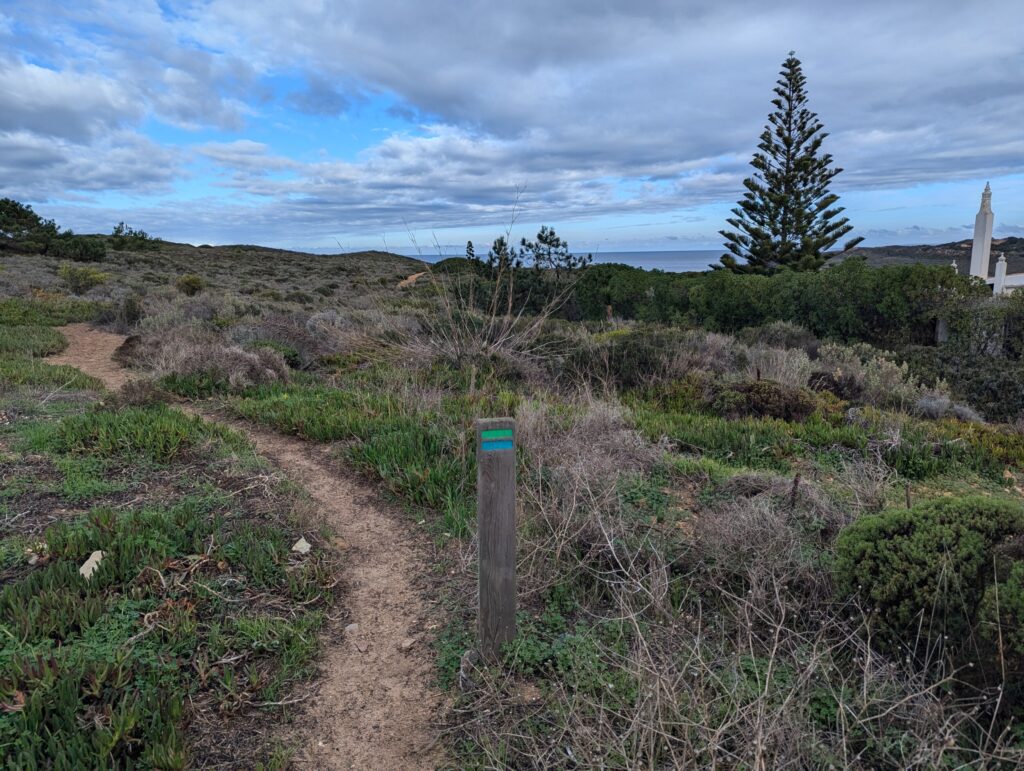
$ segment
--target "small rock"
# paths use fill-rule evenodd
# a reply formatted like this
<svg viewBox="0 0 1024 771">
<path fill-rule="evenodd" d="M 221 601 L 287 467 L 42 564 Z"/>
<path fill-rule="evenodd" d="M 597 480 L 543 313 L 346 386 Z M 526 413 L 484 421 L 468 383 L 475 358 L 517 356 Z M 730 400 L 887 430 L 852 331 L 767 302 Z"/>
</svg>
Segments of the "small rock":
<svg viewBox="0 0 1024 771">
<path fill-rule="evenodd" d="M 28 559 L 28 564 L 33 567 L 39 560 L 38 555 L 33 553 Z"/>
<path fill-rule="evenodd" d="M 359 623 L 352 623 L 348 625 L 344 628 L 345 634 L 350 635 L 357 633 L 359 630 Z"/>
<path fill-rule="evenodd" d="M 311 550 L 311 545 L 306 541 L 304 537 L 300 537 L 300 539 L 293 545 L 291 550 L 300 554 L 306 554 Z"/>
<path fill-rule="evenodd" d="M 410 637 L 403 640 L 399 646 L 402 651 L 408 651 L 414 646 L 416 641 L 414 637 Z"/>
<path fill-rule="evenodd" d="M 88 580 L 95 571 L 103 558 L 104 554 L 101 550 L 95 550 L 80 568 L 79 571 L 82 576 Z"/>
</svg>

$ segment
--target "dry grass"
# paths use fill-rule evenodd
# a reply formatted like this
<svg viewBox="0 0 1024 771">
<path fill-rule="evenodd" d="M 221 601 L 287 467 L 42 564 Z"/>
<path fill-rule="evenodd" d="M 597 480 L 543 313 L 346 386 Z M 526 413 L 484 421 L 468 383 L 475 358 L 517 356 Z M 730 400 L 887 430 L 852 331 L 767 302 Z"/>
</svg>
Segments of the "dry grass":
<svg viewBox="0 0 1024 771">
<path fill-rule="evenodd" d="M 222 335 L 193 325 L 177 328 L 173 334 L 144 336 L 132 348 L 128 356 L 132 364 L 139 366 L 158 378 L 173 375 L 185 377 L 202 376 L 228 384 L 231 389 L 238 390 L 253 386 L 277 382 L 286 382 L 289 378 L 289 369 L 279 351 L 266 348 L 248 350 L 226 343 Z"/>
<path fill-rule="evenodd" d="M 1011 767 L 1024 761 L 1009 732 L 992 729 L 1000 693 L 970 689 L 937 660 L 925 668 L 876 653 L 870 620 L 858 607 L 835 600 L 827 562 L 834 536 L 859 513 L 880 507 L 890 475 L 880 461 L 848 459 L 827 491 L 814 482 L 765 474 L 737 474 L 713 487 L 713 495 L 683 530 L 635 519 L 624 507 L 617 483 L 635 473 L 652 473 L 662 452 L 631 433 L 627 416 L 616 405 L 582 396 L 569 409 L 542 401 L 524 403 L 517 416 L 520 443 L 530 457 L 521 486 L 524 521 L 520 531 L 520 594 L 533 618 L 544 617 L 544 598 L 572 586 L 579 625 L 556 637 L 553 668 L 530 675 L 515 667 L 469 671 L 453 713 L 452 740 L 469 742 L 475 749 L 472 761 L 485 767 L 578 768 L 748 768 L 753 769 Z M 538 643 L 521 640 L 513 662 Z"/>
</svg>

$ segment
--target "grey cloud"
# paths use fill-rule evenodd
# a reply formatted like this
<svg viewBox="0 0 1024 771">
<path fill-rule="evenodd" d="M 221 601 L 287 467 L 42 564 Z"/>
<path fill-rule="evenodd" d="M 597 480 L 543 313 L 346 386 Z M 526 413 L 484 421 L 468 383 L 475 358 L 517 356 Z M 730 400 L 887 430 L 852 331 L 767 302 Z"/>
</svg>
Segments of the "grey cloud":
<svg viewBox="0 0 1024 771">
<path fill-rule="evenodd" d="M 332 117 L 338 116 L 348 111 L 352 105 L 351 100 L 337 90 L 326 81 L 317 77 L 310 77 L 305 90 L 294 92 L 288 95 L 287 102 L 302 113 Z"/>
<path fill-rule="evenodd" d="M 168 169 L 139 169 L 140 180 L 129 179 L 130 158 L 122 156 L 109 176 L 75 168 L 66 143 L 81 143 L 85 160 L 116 147 L 104 137 L 147 113 L 185 127 L 216 127 L 243 135 L 238 141 L 201 144 L 194 152 L 221 171 L 218 184 L 264 200 L 257 211 L 241 206 L 201 206 L 243 229 L 260 218 L 306 233 L 375 232 L 404 221 L 421 228 L 505 222 L 516 187 L 526 186 L 520 201 L 528 216 L 576 221 L 606 213 L 665 212 L 736 199 L 766 113 L 780 61 L 791 46 L 804 61 L 812 104 L 831 133 L 826 145 L 846 172 L 836 180 L 840 192 L 1024 172 L 1024 38 L 1007 31 L 1024 28 L 1024 5 L 1014 0 L 993 0 L 981 8 L 953 0 L 864 0 L 854 6 L 795 0 L 779 3 L 580 0 L 469 4 L 452 0 L 415 4 L 340 0 L 330 3 L 282 3 L 277 0 L 217 0 L 179 5 L 172 17 L 152 1 L 71 5 L 39 0 L 19 14 L 19 23 L 40 32 L 18 38 L 57 67 L 62 83 L 80 85 L 82 106 L 53 86 L 48 101 L 0 88 L 0 103 L 16 108 L 0 118 L 0 130 L 21 142 L 0 165 L 29 164 L 37 152 L 36 188 L 51 196 L 104 183 L 133 190 L 166 183 L 179 173 L 177 158 L 167 158 Z M 409 121 L 434 122 L 424 136 L 389 136 L 354 161 L 301 162 L 277 156 L 242 132 L 271 96 L 263 77 L 299 71 L 309 87 L 285 98 L 294 108 L 314 114 L 338 115 L 363 91 L 393 95 L 391 114 Z M 153 212 L 192 209 L 177 202 Z M 91 25 L 89 35 L 75 31 L 79 22 Z"/>
<path fill-rule="evenodd" d="M 220 166 L 233 170 L 255 175 L 261 175 L 273 170 L 296 168 L 301 165 L 287 158 L 271 155 L 267 145 L 249 140 L 238 140 L 233 142 L 221 143 L 215 142 L 202 145 L 196 148 L 197 152 Z"/>
<path fill-rule="evenodd" d="M 117 82 L 103 76 L 50 70 L 34 64 L 9 60 L 0 62 L 0 131 L 27 131 L 38 134 L 80 141 L 88 139 L 141 116 L 142 110 Z"/>
<path fill-rule="evenodd" d="M 126 131 L 119 131 L 92 145 L 75 144 L 58 138 L 42 137 L 25 132 L 0 133 L 0 195 L 28 201 L 42 201 L 71 198 L 77 193 L 96 193 L 109 190 L 117 190 L 142 194 L 166 192 L 174 180 L 182 175 L 180 152 L 157 145 L 148 139 Z"/>
</svg>

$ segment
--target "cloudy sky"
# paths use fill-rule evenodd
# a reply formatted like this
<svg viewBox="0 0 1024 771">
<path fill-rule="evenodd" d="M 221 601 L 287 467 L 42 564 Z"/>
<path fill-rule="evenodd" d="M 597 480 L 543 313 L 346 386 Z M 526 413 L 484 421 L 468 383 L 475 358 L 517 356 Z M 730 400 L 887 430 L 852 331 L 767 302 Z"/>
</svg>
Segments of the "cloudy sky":
<svg viewBox="0 0 1024 771">
<path fill-rule="evenodd" d="M 1024 235 L 1024 1 L 862 0 L 847 3 L 795 0 L 459 0 L 81 0 L 0 0 L 0 196 L 14 197 L 80 232 L 107 232 L 120 219 L 164 238 L 199 243 L 256 243 L 306 249 L 392 248 L 488 242 L 508 225 L 518 199 L 515 235 L 529 235 L 541 222 L 553 225 L 580 249 L 715 249 L 765 119 L 780 63 L 792 48 L 803 61 L 812 105 L 831 133 L 826 146 L 845 170 L 835 185 L 859 234 L 872 244 L 938 242 L 968 235 L 982 186 L 992 180 L 997 235 Z"/>
</svg>

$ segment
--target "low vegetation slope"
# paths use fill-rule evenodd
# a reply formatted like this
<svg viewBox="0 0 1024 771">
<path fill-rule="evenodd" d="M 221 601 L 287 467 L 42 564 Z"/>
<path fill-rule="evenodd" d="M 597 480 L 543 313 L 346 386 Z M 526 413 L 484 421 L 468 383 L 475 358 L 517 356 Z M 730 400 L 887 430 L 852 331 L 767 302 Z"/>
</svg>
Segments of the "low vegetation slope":
<svg viewBox="0 0 1024 771">
<path fill-rule="evenodd" d="M 323 548 L 302 556 L 289 550 L 301 533 L 316 544 L 304 499 L 256 459 L 246 439 L 169 407 L 143 385 L 113 397 L 97 382 L 68 367 L 47 365 L 37 356 L 61 349 L 65 340 L 52 325 L 82 318 L 95 308 L 49 297 L 32 301 L 0 300 L 0 496 L 0 754 L 5 768 L 173 768 L 229 762 L 236 768 L 283 762 L 287 748 L 273 746 L 256 711 L 271 709 L 313 672 L 318 631 L 333 600 L 334 571 Z M 95 555 L 101 558 L 90 575 L 82 567 Z"/>
<path fill-rule="evenodd" d="M 437 681 L 452 694 L 441 738 L 458 767 L 634 768 L 638 767 L 869 768 L 1012 767 L 1023 764 L 1024 645 L 1019 632 L 1024 603 L 1024 435 L 994 397 L 979 406 L 935 371 L 954 350 L 934 346 L 934 323 L 951 297 L 957 318 L 994 332 L 982 343 L 953 323 L 951 344 L 992 368 L 1018 366 L 1010 334 L 1017 306 L 981 302 L 978 288 L 942 270 L 874 269 L 858 262 L 805 277 L 642 277 L 641 288 L 599 265 L 548 291 L 548 274 L 461 264 L 399 288 L 396 281 L 365 297 L 263 304 L 195 268 L 201 281 L 175 288 L 168 271 L 134 292 L 132 322 L 121 300 L 98 298 L 97 319 L 135 333 L 118 356 L 161 393 L 208 401 L 242 418 L 329 446 L 351 467 L 379 483 L 438 542 L 448 622 L 436 637 Z M 84 598 L 109 579 L 153 601 L 125 625 L 124 640 L 141 634 L 175 587 L 188 587 L 200 655 L 187 655 L 156 625 L 134 647 L 163 646 L 152 657 L 180 655 L 194 667 L 174 685 L 218 700 L 241 689 L 237 710 L 271 701 L 306 662 L 285 631 L 317 619 L 321 570 L 286 554 L 290 522 L 246 510 L 244 494 L 223 502 L 215 495 L 254 484 L 227 470 L 213 473 L 201 516 L 204 549 L 166 537 L 138 552 L 133 539 L 180 515 L 158 505 L 160 484 L 111 503 L 131 545 L 130 569 L 76 587 Z M 124 464 L 186 478 L 203 465 L 235 469 L 238 437 L 200 429 L 165 405 L 86 407 L 66 389 L 49 396 L 60 376 L 41 369 L 28 350 L 19 359 L 17 418 L 8 430 L 8 452 L 61 464 L 89 457 L 113 473 Z M 518 636 L 497 664 L 483 667 L 472 654 L 476 598 L 474 418 L 502 415 L 517 418 L 520 608 Z M 68 554 L 68 578 L 111 525 L 94 513 L 88 534 L 72 540 L 65 519 L 37 524 L 50 554 Z M 201 753 L 208 735 L 155 702 L 140 702 L 137 725 L 173 725 Z M 281 642 L 242 643 L 235 614 L 271 617 Z M 42 568 L 19 545 L 9 560 L 19 585 L 34 587 Z M 258 516 L 285 535 L 258 540 L 270 551 L 261 561 L 242 521 Z M 899 330 L 914 330 L 919 357 L 884 350 Z M 44 317 L 55 298 L 18 300 L 19 318 Z M 196 669 L 197 657 L 222 675 L 244 649 L 252 658 L 233 664 L 230 685 Z M 304 287 L 322 268 L 296 264 L 290 280 Z M 66 689 L 89 689 L 87 676 L 50 679 Z M 130 427 L 173 425 L 167 440 Z M 85 715 L 93 703 L 83 696 L 68 714 Z M 149 256 L 141 251 L 135 273 L 144 277 Z M 52 348 L 42 331 L 30 346 Z M 896 270 L 905 283 L 889 291 Z"/>
</svg>

